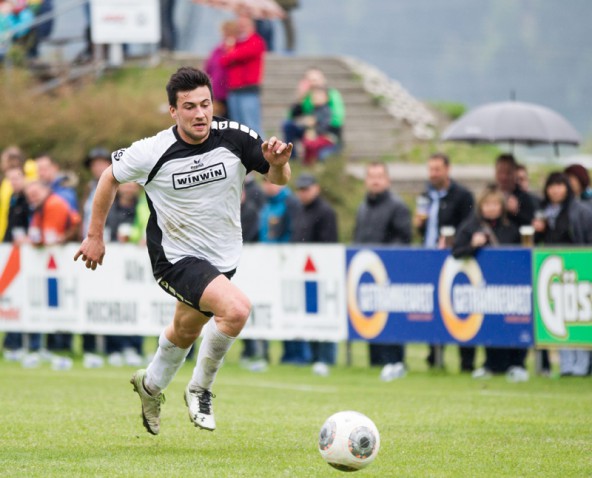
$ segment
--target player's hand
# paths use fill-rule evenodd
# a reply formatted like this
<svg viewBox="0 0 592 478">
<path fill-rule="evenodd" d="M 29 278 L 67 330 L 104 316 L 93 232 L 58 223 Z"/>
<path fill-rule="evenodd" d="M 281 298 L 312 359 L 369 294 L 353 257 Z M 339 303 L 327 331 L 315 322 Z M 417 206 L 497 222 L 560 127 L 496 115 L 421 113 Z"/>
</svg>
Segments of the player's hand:
<svg viewBox="0 0 592 478">
<path fill-rule="evenodd" d="M 264 158 L 273 166 L 282 166 L 288 162 L 291 156 L 293 148 L 293 143 L 285 143 L 274 136 L 262 144 L 262 150 Z"/>
<path fill-rule="evenodd" d="M 103 260 L 105 253 L 105 246 L 102 237 L 93 238 L 87 237 L 82 243 L 79 249 L 74 256 L 74 261 L 77 261 L 80 256 L 85 263 L 86 267 L 95 271 L 98 265 L 102 265 Z"/>
</svg>

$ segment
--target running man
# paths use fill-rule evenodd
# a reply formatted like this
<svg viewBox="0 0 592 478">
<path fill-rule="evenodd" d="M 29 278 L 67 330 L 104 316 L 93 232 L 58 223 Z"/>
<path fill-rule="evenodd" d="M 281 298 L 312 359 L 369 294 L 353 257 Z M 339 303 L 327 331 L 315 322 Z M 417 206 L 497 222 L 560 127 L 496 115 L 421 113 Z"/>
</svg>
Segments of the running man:
<svg viewBox="0 0 592 478">
<path fill-rule="evenodd" d="M 164 401 L 164 391 L 184 362 L 190 348 L 203 330 L 203 337 L 192 377 L 185 391 L 185 400 L 191 419 L 196 426 L 207 430 L 215 430 L 211 388 L 225 355 L 245 324 L 250 312 L 250 302 L 243 292 L 230 282 L 238 264 L 242 246 L 240 215 L 240 201 L 244 176 L 252 170 L 265 175 L 268 180 L 277 184 L 287 184 L 291 174 L 289 162 L 293 146 L 273 137 L 264 143 L 256 132 L 244 125 L 213 116 L 212 88 L 209 77 L 203 71 L 184 66 L 172 75 L 166 87 L 171 115 L 176 124 L 152 137 L 135 142 L 128 148 L 113 152 L 112 165 L 101 176 L 94 200 L 88 234 L 73 259 L 81 257 L 87 268 L 94 270 L 102 264 L 105 253 L 103 231 L 107 215 L 120 183 L 134 181 L 144 187 L 151 213 L 147 228 L 147 244 L 155 279 L 162 288 L 178 300 L 172 323 L 160 335 L 156 355 L 146 370 L 138 370 L 132 375 L 131 383 L 141 399 L 143 423 L 148 433 L 159 434 L 161 405 Z"/>
</svg>

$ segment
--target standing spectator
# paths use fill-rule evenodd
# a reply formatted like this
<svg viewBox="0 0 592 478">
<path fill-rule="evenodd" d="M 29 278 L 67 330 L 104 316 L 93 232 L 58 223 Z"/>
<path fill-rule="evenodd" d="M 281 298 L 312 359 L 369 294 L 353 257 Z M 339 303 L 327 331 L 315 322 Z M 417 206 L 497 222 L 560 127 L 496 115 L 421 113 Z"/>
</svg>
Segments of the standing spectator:
<svg viewBox="0 0 592 478">
<path fill-rule="evenodd" d="M 260 230 L 259 234 L 260 242 L 267 243 L 286 243 L 290 242 L 292 236 L 294 224 L 293 222 L 298 208 L 298 202 L 294 197 L 288 187 L 276 185 L 264 179 L 263 185 L 266 201 L 260 212 Z M 293 340 L 295 341 L 284 341 L 281 362 L 287 364 L 296 364 L 301 365 L 310 363 L 311 356 L 308 342 Z"/>
<path fill-rule="evenodd" d="M 49 186 L 54 193 L 66 200 L 68 204 L 73 211 L 78 211 L 78 204 L 77 193 L 74 184 L 73 178 L 61 172 L 60 166 L 49 154 L 43 153 L 35 158 L 39 180 Z"/>
<path fill-rule="evenodd" d="M 580 164 L 573 164 L 565 168 L 564 172 L 567 176 L 575 198 L 580 200 L 589 205 L 592 205 L 592 189 L 590 186 L 590 177 L 588 172 L 585 167 Z"/>
<path fill-rule="evenodd" d="M 264 67 L 265 41 L 256 33 L 253 19 L 241 15 L 237 20 L 237 40 L 227 42 L 225 52 L 221 59 L 221 63 L 228 71 L 228 95 L 227 99 L 229 118 L 249 127 L 258 133 L 262 135 L 261 120 L 261 106 L 260 93 Z"/>
<path fill-rule="evenodd" d="M 535 211 L 539 209 L 541 201 L 540 197 L 532 192 L 530 186 L 530 180 L 528 171 L 527 167 L 523 164 L 517 164 L 516 169 L 516 181 L 519 188 L 523 191 L 529 194 L 534 206 Z"/>
<path fill-rule="evenodd" d="M 177 42 L 176 29 L 174 22 L 174 13 L 176 0 L 160 0 L 161 39 L 160 44 L 161 49 L 171 52 L 175 51 Z"/>
<path fill-rule="evenodd" d="M 411 240 L 411 218 L 409 209 L 404 202 L 390 191 L 390 179 L 386 163 L 381 162 L 372 162 L 367 167 L 365 182 L 366 190 L 366 196 L 357 212 L 353 239 L 355 244 L 409 244 Z M 370 362 L 372 366 L 383 366 L 380 377 L 384 381 L 389 381 L 403 377 L 406 373 L 404 362 L 404 345 L 392 344 L 369 343 Z"/>
<path fill-rule="evenodd" d="M 592 210 L 574 197 L 567 175 L 561 172 L 553 172 L 548 175 L 544 187 L 542 209 L 545 217 L 536 217 L 532 223 L 535 229 L 535 243 L 548 245 L 587 245 L 592 244 Z M 569 349 L 571 350 L 560 350 L 560 372 L 562 376 L 582 376 L 589 373 L 590 361 L 590 352 L 586 350 Z M 543 363 L 543 369 L 548 368 L 549 364 Z"/>
<path fill-rule="evenodd" d="M 39 180 L 34 180 L 27 183 L 24 191 L 29 205 L 33 211 L 28 232 L 28 242 L 37 246 L 64 244 L 69 241 L 78 239 L 81 220 L 80 215 L 61 197 L 52 191 L 48 185 Z M 72 334 L 48 334 L 47 339 L 47 349 L 51 351 L 71 351 L 72 341 Z"/>
<path fill-rule="evenodd" d="M 419 205 L 423 199 L 425 205 L 417 208 L 414 217 L 414 224 L 422 237 L 424 247 L 431 248 L 444 247 L 443 239 L 440 234 L 441 228 L 450 226 L 456 230 L 462 222 L 470 216 L 473 211 L 474 199 L 470 191 L 452 179 L 450 175 L 450 160 L 448 156 L 442 153 L 434 153 L 428 160 L 428 180 L 427 187 L 418 200 Z M 473 347 L 460 347 L 459 351 L 461 358 L 461 371 L 472 371 L 473 367 L 475 351 Z M 436 365 L 436 354 L 444 350 L 438 346 L 431 346 L 427 361 L 432 368 Z"/>
<path fill-rule="evenodd" d="M 34 179 L 38 176 L 35 162 L 31 160 L 25 161 L 25 156 L 21 149 L 17 146 L 9 146 L 4 149 L 0 155 L 0 168 L 4 176 L 0 185 L 0 237 L 4 237 L 6 232 L 8 221 L 8 217 L 10 201 L 13 191 L 11 183 L 6 176 L 6 171 L 12 167 L 20 167 L 24 169 L 26 179 Z"/>
<path fill-rule="evenodd" d="M 222 64 L 221 59 L 225 52 L 227 45 L 231 45 L 236 42 L 237 33 L 237 26 L 235 21 L 224 21 L 221 26 L 222 42 L 213 49 L 206 60 L 204 67 L 205 72 L 210 76 L 213 90 L 214 116 L 227 116 L 228 75 L 227 67 Z"/>
<path fill-rule="evenodd" d="M 337 223 L 337 216 L 330 204 L 321 197 L 321 189 L 315 177 L 310 174 L 303 173 L 296 181 L 296 193 L 301 204 L 295 217 L 292 235 L 292 243 L 334 243 L 338 242 Z M 332 342 L 310 341 L 314 374 L 325 376 L 329 375 L 329 366 L 336 364 L 337 344 Z"/>
<path fill-rule="evenodd" d="M 3 240 L 4 243 L 12 243 L 18 246 L 26 241 L 26 236 L 28 228 L 30 212 L 28 203 L 24 194 L 25 176 L 22 166 L 14 165 L 8 168 L 5 172 L 5 177 L 10 183 L 13 191 L 10 201 L 8 216 L 8 225 Z M 3 346 L 5 359 L 11 361 L 19 361 L 24 357 L 25 353 L 24 347 L 23 334 L 18 332 L 7 332 L 4 338 Z M 29 349 L 33 352 L 37 352 L 40 348 L 40 334 L 29 334 Z"/>
<path fill-rule="evenodd" d="M 296 39 L 295 30 L 292 15 L 292 10 L 299 6 L 299 0 L 276 0 L 276 1 L 284 11 L 284 17 L 282 18 L 282 22 L 284 30 L 285 43 L 284 48 L 287 53 L 293 53 L 295 49 Z"/>
<path fill-rule="evenodd" d="M 523 225 L 530 225 L 534 216 L 535 208 L 535 202 L 531 196 L 518 185 L 516 176 L 517 164 L 513 155 L 509 154 L 502 154 L 496 159 L 495 170 L 495 182 L 506 198 L 506 209 L 509 219 L 519 227 Z"/>
<path fill-rule="evenodd" d="M 110 152 L 106 149 L 101 147 L 96 147 L 90 151 L 84 161 L 84 165 L 91 174 L 91 179 L 88 184 L 83 203 L 82 230 L 83 237 L 87 235 L 91 214 L 92 204 L 100 176 L 111 164 Z M 99 353 L 97 336 L 93 334 L 82 334 L 83 361 L 84 368 L 98 368 L 104 366 L 104 359 Z"/>
<path fill-rule="evenodd" d="M 452 251 L 453 257 L 474 256 L 482 247 L 497 247 L 501 245 L 519 245 L 521 241 L 519 230 L 517 226 L 507 219 L 505 208 L 505 200 L 503 195 L 495 185 L 484 191 L 478 201 L 477 210 L 461 223 L 458 229 Z M 491 374 L 508 373 L 508 378 L 513 381 L 528 381 L 528 373 L 525 367 L 526 349 L 510 348 L 485 347 L 485 361 L 483 366 L 475 370 L 472 375 L 475 378 L 489 378 Z"/>
<path fill-rule="evenodd" d="M 305 73 L 303 78 L 299 81 L 297 89 L 295 101 L 290 108 L 288 118 L 283 125 L 283 129 L 285 140 L 294 144 L 302 140 L 306 131 L 307 124 L 310 120 L 306 119 L 313 115 L 315 107 L 313 100 L 313 91 L 324 90 L 328 97 L 327 105 L 331 113 L 328 126 L 328 132 L 332 134 L 336 139 L 337 146 L 328 147 L 326 152 L 319 150 L 319 159 L 322 159 L 342 147 L 342 130 L 345 119 L 345 107 L 342 96 L 337 89 L 328 87 L 326 78 L 323 72 L 317 68 L 310 68 Z"/>
</svg>

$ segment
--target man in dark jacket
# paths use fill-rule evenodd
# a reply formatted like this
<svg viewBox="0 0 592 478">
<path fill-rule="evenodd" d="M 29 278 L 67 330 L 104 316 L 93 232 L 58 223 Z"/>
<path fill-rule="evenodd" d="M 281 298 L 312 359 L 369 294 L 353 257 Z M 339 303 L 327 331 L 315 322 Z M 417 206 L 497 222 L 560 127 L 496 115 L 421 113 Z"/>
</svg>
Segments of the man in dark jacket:
<svg viewBox="0 0 592 478">
<path fill-rule="evenodd" d="M 474 206 L 473 193 L 450 178 L 450 161 L 447 155 L 440 153 L 435 153 L 428 160 L 428 182 L 427 187 L 419 199 L 424 199 L 425 209 L 418 207 L 414 217 L 414 224 L 418 229 L 423 238 L 424 246 L 430 248 L 445 247 L 440 232 L 443 227 L 453 228 L 455 232 L 461 223 L 472 214 Z M 471 347 L 460 347 L 461 361 L 461 370 L 470 372 L 473 368 L 475 349 Z M 430 366 L 437 365 L 436 352 L 441 349 L 431 346 L 427 361 Z"/>
<path fill-rule="evenodd" d="M 294 219 L 292 235 L 292 242 L 301 243 L 337 243 L 338 239 L 336 213 L 329 203 L 321 197 L 321 188 L 314 176 L 303 172 L 296 181 L 296 193 L 301 205 Z M 329 375 L 329 365 L 334 365 L 336 360 L 337 343 L 312 341 L 310 343 L 313 365 L 313 373 L 323 376 Z"/>
<path fill-rule="evenodd" d="M 525 191 L 519 186 L 516 173 L 518 165 L 513 155 L 509 154 L 502 154 L 496 159 L 495 170 L 495 180 L 497 185 L 504 194 L 506 201 L 506 209 L 510 220 L 519 227 L 523 225 L 530 225 L 534 217 L 536 202 L 532 195 Z"/>
<path fill-rule="evenodd" d="M 409 244 L 411 240 L 411 218 L 409 209 L 404 202 L 390 191 L 390 180 L 386 164 L 379 162 L 373 162 L 368 165 L 365 180 L 367 194 L 357 213 L 354 234 L 354 242 L 358 244 Z M 388 381 L 403 377 L 406 373 L 404 363 L 404 345 L 370 343 L 369 348 L 371 365 L 382 365 L 381 380 Z"/>
</svg>

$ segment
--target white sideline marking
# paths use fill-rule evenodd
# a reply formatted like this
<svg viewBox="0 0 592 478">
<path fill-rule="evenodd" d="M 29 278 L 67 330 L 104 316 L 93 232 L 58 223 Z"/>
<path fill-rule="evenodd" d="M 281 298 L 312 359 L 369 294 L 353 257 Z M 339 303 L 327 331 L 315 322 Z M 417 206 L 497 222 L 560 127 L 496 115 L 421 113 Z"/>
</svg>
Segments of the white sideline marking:
<svg viewBox="0 0 592 478">
<path fill-rule="evenodd" d="M 265 388 L 283 390 L 290 390 L 303 392 L 326 393 L 335 393 L 339 390 L 337 387 L 327 386 L 320 386 L 300 384 L 289 384 L 273 382 L 245 382 L 220 380 L 224 385 L 228 385 L 242 387 Z"/>
</svg>

